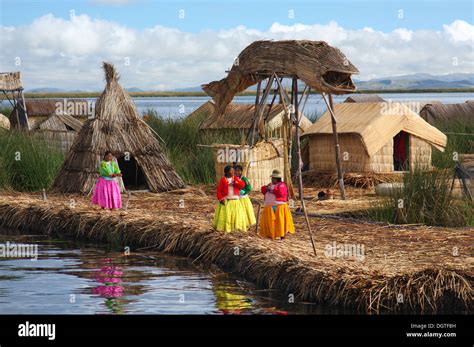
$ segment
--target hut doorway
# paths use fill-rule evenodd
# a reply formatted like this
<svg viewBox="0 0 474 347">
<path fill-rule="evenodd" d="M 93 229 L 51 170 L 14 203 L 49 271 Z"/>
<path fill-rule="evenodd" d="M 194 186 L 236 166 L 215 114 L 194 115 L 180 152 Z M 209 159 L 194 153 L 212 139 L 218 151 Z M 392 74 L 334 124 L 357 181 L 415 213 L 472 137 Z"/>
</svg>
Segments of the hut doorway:
<svg viewBox="0 0 474 347">
<path fill-rule="evenodd" d="M 129 156 L 127 157 L 123 156 L 118 159 L 118 164 L 123 176 L 122 175 L 122 179 L 126 190 L 136 190 L 149 189 L 143 172 L 141 168 L 133 156 Z"/>
<path fill-rule="evenodd" d="M 393 138 L 393 142 L 394 146 L 393 151 L 393 155 L 394 171 L 407 171 L 409 167 L 409 136 L 407 132 L 401 131 Z"/>
</svg>

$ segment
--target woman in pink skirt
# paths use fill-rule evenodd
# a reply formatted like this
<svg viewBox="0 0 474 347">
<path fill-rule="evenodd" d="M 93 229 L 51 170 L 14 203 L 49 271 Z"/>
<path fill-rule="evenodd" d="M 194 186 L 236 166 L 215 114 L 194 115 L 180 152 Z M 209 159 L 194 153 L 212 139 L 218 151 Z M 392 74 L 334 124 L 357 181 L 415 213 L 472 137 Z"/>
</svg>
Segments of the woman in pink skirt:
<svg viewBox="0 0 474 347">
<path fill-rule="evenodd" d="M 104 154 L 104 158 L 101 162 L 99 168 L 100 177 L 95 187 L 92 199 L 92 204 L 99 205 L 103 208 L 112 209 L 121 208 L 122 206 L 120 190 L 117 182 L 117 178 L 122 176 L 121 172 L 117 164 L 113 159 L 113 155 L 109 150 Z"/>
</svg>

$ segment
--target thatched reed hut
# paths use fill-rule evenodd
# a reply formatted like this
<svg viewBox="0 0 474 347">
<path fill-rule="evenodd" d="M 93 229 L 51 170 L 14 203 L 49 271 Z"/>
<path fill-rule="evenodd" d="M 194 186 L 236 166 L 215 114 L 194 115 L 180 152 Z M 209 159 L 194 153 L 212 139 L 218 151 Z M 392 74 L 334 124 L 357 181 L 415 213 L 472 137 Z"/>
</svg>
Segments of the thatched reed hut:
<svg viewBox="0 0 474 347">
<path fill-rule="evenodd" d="M 25 102 L 29 127 L 34 136 L 44 139 L 51 147 L 61 151 L 66 154 L 72 145 L 78 133 L 86 119 L 92 115 L 92 110 L 91 103 L 84 99 L 26 99 Z M 26 117 L 22 104 L 18 102 L 9 117 L 12 127 L 16 129 L 25 129 Z"/>
<path fill-rule="evenodd" d="M 215 106 L 212 101 L 208 101 L 188 116 L 192 118 L 202 117 L 202 121 L 199 127 L 200 131 L 213 134 L 221 132 L 227 134 L 234 132 L 239 135 L 244 139 L 250 130 L 253 124 L 255 113 L 255 104 L 230 103 L 223 115 L 217 115 L 215 111 Z M 283 104 L 276 104 L 271 107 L 265 104 L 264 114 L 268 116 L 264 119 L 265 129 L 265 138 L 270 139 L 283 138 L 283 118 L 288 116 Z M 301 128 L 302 132 L 312 125 L 311 121 L 300 112 L 301 120 Z"/>
<path fill-rule="evenodd" d="M 141 118 L 131 98 L 119 83 L 119 76 L 113 65 L 104 62 L 103 66 L 107 83 L 105 89 L 97 101 L 95 108 L 95 116 L 86 121 L 78 135 L 53 185 L 55 189 L 64 192 L 74 192 L 89 193 L 98 179 L 98 166 L 105 152 L 109 150 L 118 159 L 118 163 L 122 171 L 124 184 L 127 189 L 144 188 L 154 192 L 167 191 L 184 187 L 185 185 L 165 155 L 161 146 L 151 129 Z"/>
<path fill-rule="evenodd" d="M 355 94 L 350 96 L 349 96 L 343 101 L 346 103 L 358 103 L 377 102 L 386 102 L 383 98 L 376 94 Z"/>
<path fill-rule="evenodd" d="M 444 104 L 439 102 L 437 103 L 428 103 L 422 108 L 420 112 L 420 116 L 426 121 L 431 124 L 435 124 L 439 122 L 453 122 L 451 121 L 460 122 L 468 121 L 473 122 L 474 120 L 474 102 L 469 102 L 454 104 Z"/>
<path fill-rule="evenodd" d="M 10 123 L 9 118 L 2 114 L 0 114 L 0 128 L 1 128 L 9 130 L 10 128 Z"/>
<path fill-rule="evenodd" d="M 386 173 L 397 171 L 402 171 L 415 168 L 431 169 L 431 159 L 432 147 L 443 152 L 447 140 L 446 135 L 426 122 L 418 115 L 401 103 L 342 103 L 334 106 L 338 129 L 343 171 L 347 173 L 361 173 L 365 172 Z M 332 136 L 331 115 L 327 112 L 302 135 L 309 137 L 309 153 L 310 169 L 320 172 L 332 172 L 336 170 L 334 141 Z"/>
<path fill-rule="evenodd" d="M 225 166 L 235 163 L 242 165 L 246 171 L 246 176 L 250 181 L 252 186 L 252 190 L 259 191 L 262 186 L 268 184 L 273 170 L 278 169 L 283 173 L 285 165 L 284 141 L 280 139 L 273 139 L 275 140 L 261 141 L 252 147 L 245 145 L 217 144 L 213 145 L 216 179 L 217 182 L 223 175 Z"/>
<path fill-rule="evenodd" d="M 92 110 L 91 103 L 84 99 L 26 99 L 25 102 L 30 130 L 34 130 L 38 128 L 40 124 L 52 115 L 62 115 L 66 114 L 77 119 L 83 123 L 87 118 L 92 116 Z M 24 122 L 21 120 L 25 118 L 25 113 L 22 107 L 18 103 L 9 116 L 12 128 L 24 128 Z M 19 119 L 21 123 L 17 123 Z"/>
</svg>

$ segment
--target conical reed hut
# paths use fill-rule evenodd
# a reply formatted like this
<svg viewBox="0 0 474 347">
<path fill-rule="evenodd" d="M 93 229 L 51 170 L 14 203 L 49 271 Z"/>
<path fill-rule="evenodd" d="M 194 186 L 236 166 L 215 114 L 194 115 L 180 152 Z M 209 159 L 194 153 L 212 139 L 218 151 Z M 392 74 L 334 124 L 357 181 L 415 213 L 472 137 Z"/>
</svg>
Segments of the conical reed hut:
<svg viewBox="0 0 474 347">
<path fill-rule="evenodd" d="M 127 189 L 148 189 L 153 192 L 167 191 L 184 187 L 185 185 L 165 155 L 157 139 L 150 128 L 140 117 L 131 98 L 118 82 L 119 76 L 112 64 L 104 62 L 103 66 L 107 83 L 105 89 L 97 101 L 93 118 L 86 121 L 74 142 L 60 171 L 52 187 L 62 192 L 73 192 L 90 193 L 98 177 L 98 164 L 106 151 L 111 151 L 116 158 L 122 171 L 124 184 Z"/>
</svg>

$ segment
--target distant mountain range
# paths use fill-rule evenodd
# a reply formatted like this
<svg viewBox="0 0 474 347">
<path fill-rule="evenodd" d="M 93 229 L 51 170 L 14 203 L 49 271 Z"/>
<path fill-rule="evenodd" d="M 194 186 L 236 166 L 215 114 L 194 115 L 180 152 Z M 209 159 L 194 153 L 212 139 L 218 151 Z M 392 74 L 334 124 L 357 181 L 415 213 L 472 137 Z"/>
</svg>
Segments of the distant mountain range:
<svg viewBox="0 0 474 347">
<path fill-rule="evenodd" d="M 439 75 L 421 74 L 414 74 L 399 76 L 373 79 L 366 81 L 362 81 L 354 80 L 359 90 L 388 90 L 386 91 L 397 89 L 409 90 L 426 89 L 455 89 L 474 88 L 474 74 L 464 73 L 459 73 L 444 75 Z"/>
<path fill-rule="evenodd" d="M 391 90 L 412 90 L 414 91 L 422 89 L 463 89 L 474 88 L 474 73 L 455 73 L 443 75 L 434 75 L 421 73 L 413 74 L 399 76 L 379 78 L 372 79 L 365 81 L 354 79 L 356 85 L 360 91 L 380 90 L 389 92 Z M 57 88 L 35 88 L 25 91 L 31 93 L 62 93 L 67 92 L 76 93 L 85 92 L 78 90 L 69 90 Z M 191 87 L 174 89 L 173 92 L 198 92 L 203 91 L 199 85 Z M 146 90 L 135 87 L 125 89 L 129 92 L 134 92 L 157 91 L 155 90 Z M 256 90 L 255 85 L 248 90 Z"/>
</svg>

